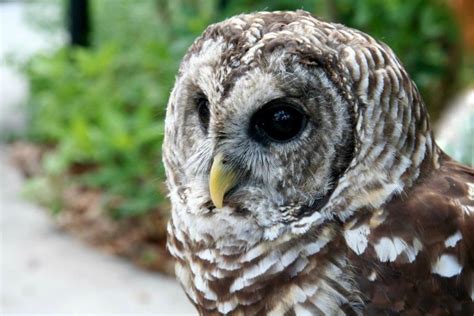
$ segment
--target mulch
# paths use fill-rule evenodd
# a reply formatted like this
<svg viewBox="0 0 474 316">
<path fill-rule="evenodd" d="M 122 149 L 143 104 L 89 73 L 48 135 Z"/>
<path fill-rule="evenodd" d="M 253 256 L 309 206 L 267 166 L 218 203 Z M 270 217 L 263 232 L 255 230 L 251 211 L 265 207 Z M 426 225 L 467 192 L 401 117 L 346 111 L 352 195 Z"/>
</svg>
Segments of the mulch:
<svg viewBox="0 0 474 316">
<path fill-rule="evenodd" d="M 159 209 L 153 210 L 142 216 L 114 219 L 103 206 L 105 194 L 100 190 L 79 186 L 72 181 L 64 181 L 61 186 L 55 188 L 61 204 L 59 212 L 48 212 L 59 228 L 66 231 L 103 252 L 124 257 L 142 268 L 170 275 L 174 275 L 174 261 L 166 249 L 166 225 L 168 220 L 167 216 L 168 212 Z M 12 162 L 23 174 L 27 178 L 34 178 L 44 175 L 41 162 L 46 152 L 54 149 L 48 147 L 22 141 L 11 144 L 10 157 Z M 69 172 L 77 173 L 79 169 L 73 167 Z"/>
</svg>

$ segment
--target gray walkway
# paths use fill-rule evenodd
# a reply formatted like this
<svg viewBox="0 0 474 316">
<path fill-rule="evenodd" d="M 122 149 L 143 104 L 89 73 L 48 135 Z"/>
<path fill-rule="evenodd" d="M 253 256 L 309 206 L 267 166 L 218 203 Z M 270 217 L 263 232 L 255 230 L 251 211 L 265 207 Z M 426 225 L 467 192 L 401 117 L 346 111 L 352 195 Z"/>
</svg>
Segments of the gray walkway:
<svg viewBox="0 0 474 316">
<path fill-rule="evenodd" d="M 22 180 L 18 172 L 9 166 L 5 158 L 5 148 L 0 148 L 0 185 L 2 248 L 1 266 L 2 274 L 2 285 L 1 304 L 3 313 L 96 313 L 100 314 L 113 313 L 192 314 L 193 310 L 178 284 L 172 279 L 139 270 L 132 265 L 118 258 L 98 252 L 63 232 L 57 230 L 45 211 L 22 200 L 19 194 L 21 188 Z"/>
<path fill-rule="evenodd" d="M 54 313 L 69 314 L 85 313 L 102 315 L 107 314 L 156 314 L 165 315 L 194 314 L 194 309 L 175 280 L 140 270 L 122 259 L 98 252 L 63 232 L 57 230 L 46 211 L 22 199 L 20 193 L 23 180 L 17 171 L 8 163 L 6 147 L 0 145 L 0 222 L 1 250 L 0 254 L 1 274 L 0 285 L 2 315 L 23 314 L 50 314 Z M 38 34 L 34 33 L 25 26 L 23 15 L 24 4 L 20 3 L 0 3 L 0 60 L 8 51 L 26 55 L 36 50 L 47 48 L 52 44 Z M 21 128 L 24 124 L 19 105 L 28 90 L 22 77 L 0 64 L 0 128 Z"/>
</svg>

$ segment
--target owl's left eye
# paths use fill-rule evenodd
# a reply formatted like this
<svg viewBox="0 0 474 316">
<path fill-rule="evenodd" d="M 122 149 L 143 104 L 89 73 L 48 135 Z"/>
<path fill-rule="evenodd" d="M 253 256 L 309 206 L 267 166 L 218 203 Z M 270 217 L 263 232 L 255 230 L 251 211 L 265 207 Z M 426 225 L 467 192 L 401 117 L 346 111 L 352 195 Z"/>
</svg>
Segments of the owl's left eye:
<svg viewBox="0 0 474 316">
<path fill-rule="evenodd" d="M 251 133 L 258 140 L 268 140 L 276 142 L 287 142 L 299 135 L 306 125 L 307 119 L 305 115 L 293 105 L 280 100 L 275 100 L 267 104 L 254 114 L 250 124 Z"/>
<path fill-rule="evenodd" d="M 202 95 L 200 95 L 196 100 L 197 111 L 198 113 L 200 123 L 203 130 L 207 133 L 207 131 L 209 124 L 210 117 L 209 102 L 206 96 Z"/>
</svg>

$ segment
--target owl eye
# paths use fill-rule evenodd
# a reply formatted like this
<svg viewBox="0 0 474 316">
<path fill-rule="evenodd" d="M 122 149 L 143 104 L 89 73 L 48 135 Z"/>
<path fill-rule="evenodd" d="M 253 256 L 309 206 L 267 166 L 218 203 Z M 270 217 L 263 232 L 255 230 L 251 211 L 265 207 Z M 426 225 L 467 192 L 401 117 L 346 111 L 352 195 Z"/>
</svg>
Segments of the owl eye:
<svg viewBox="0 0 474 316">
<path fill-rule="evenodd" d="M 202 95 L 196 99 L 196 104 L 199 118 L 201 126 L 204 132 L 208 132 L 207 131 L 209 125 L 210 113 L 209 106 L 209 102 L 206 96 Z"/>
<path fill-rule="evenodd" d="M 254 114 L 251 120 L 251 134 L 254 134 L 258 139 L 263 140 L 267 139 L 276 142 L 287 142 L 299 135 L 306 125 L 307 119 L 305 115 L 293 105 L 277 100 L 267 104 Z"/>
</svg>

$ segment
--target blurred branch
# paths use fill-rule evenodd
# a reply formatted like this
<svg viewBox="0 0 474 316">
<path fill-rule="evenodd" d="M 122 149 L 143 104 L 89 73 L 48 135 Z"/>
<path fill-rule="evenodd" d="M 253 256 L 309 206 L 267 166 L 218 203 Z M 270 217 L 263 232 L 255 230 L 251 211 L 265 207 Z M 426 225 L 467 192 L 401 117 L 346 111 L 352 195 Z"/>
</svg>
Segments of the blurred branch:
<svg viewBox="0 0 474 316">
<path fill-rule="evenodd" d="M 70 0 L 69 3 L 68 17 L 70 36 L 71 44 L 74 45 L 87 47 L 90 43 L 89 38 L 90 27 L 89 10 L 89 4 L 88 0 Z"/>
<path fill-rule="evenodd" d="M 325 0 L 324 3 L 326 14 L 328 15 L 327 17 L 329 21 L 336 21 L 340 23 L 342 22 L 340 21 L 339 20 L 338 11 L 337 9 L 336 2 L 332 0 Z"/>
<path fill-rule="evenodd" d="M 219 0 L 218 3 L 218 7 L 220 11 L 224 11 L 225 10 L 227 6 L 229 1 L 227 0 Z"/>
</svg>

